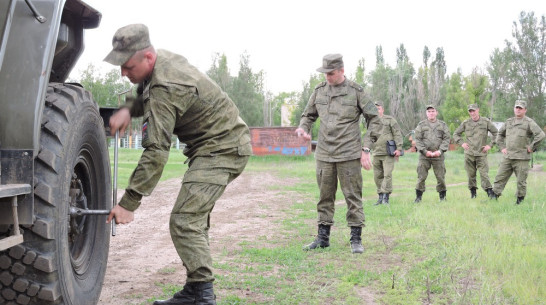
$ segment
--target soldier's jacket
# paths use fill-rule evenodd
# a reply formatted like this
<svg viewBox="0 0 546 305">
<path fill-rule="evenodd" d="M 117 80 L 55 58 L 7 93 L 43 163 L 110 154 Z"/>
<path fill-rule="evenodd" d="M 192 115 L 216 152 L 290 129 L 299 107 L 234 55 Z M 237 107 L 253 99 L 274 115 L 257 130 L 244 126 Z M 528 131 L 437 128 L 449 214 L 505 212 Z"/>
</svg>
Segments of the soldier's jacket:
<svg viewBox="0 0 546 305">
<path fill-rule="evenodd" d="M 139 85 L 139 98 L 128 101 L 124 107 L 128 107 L 132 116 L 143 116 L 142 143 L 144 150 L 137 166 L 130 178 L 129 185 L 119 204 L 125 208 L 132 211 L 137 208 L 143 195 L 149 195 L 157 184 L 167 160 L 171 144 L 171 137 L 174 133 L 186 146 L 183 152 L 190 160 L 198 156 L 211 156 L 229 153 L 237 153 L 243 156 L 251 155 L 250 135 L 248 127 L 239 116 L 239 111 L 231 99 L 221 90 L 219 86 L 189 63 L 184 57 L 164 50 L 158 50 L 156 62 L 150 79 L 144 84 Z M 218 178 L 211 175 L 194 175 L 194 182 L 204 182 L 223 185 L 227 185 L 226 177 Z"/>
<path fill-rule="evenodd" d="M 449 129 L 446 123 L 442 121 L 437 119 L 434 123 L 427 120 L 420 121 L 415 129 L 414 137 L 416 144 L 416 148 L 421 154 L 419 158 L 426 157 L 426 151 L 439 151 L 446 152 L 449 148 L 450 134 Z M 443 158 L 445 154 L 441 154 L 441 158 Z"/>
<path fill-rule="evenodd" d="M 498 130 L 490 120 L 481 116 L 478 121 L 474 121 L 470 118 L 463 121 L 453 134 L 453 141 L 461 146 L 465 142 L 469 145 L 469 149 L 464 151 L 467 154 L 475 156 L 484 156 L 488 154 L 482 152 L 483 147 L 487 145 L 493 147 L 497 136 Z M 488 132 L 490 132 L 492 136 L 490 144 L 489 141 Z M 464 132 L 466 140 L 461 136 Z"/>
<path fill-rule="evenodd" d="M 299 126 L 309 134 L 312 125 L 320 116 L 320 123 L 317 148 L 315 154 L 315 159 L 326 162 L 337 162 L 360 159 L 363 147 L 373 148 L 373 144 L 380 135 L 381 125 L 376 106 L 366 98 L 362 87 L 347 79 L 342 83 L 336 86 L 329 85 L 325 82 L 320 83 L 314 90 L 302 115 Z M 365 117 L 367 132 L 361 138 L 360 121 L 361 114 Z"/>
<path fill-rule="evenodd" d="M 527 147 L 531 147 L 532 151 L 536 149 L 545 136 L 544 131 L 538 126 L 534 120 L 526 116 L 521 119 L 516 119 L 515 117 L 509 118 L 506 122 L 500 129 L 496 139 L 499 149 L 503 149 L 506 148 L 508 153 L 505 157 L 509 159 L 530 160 L 532 155 L 527 151 Z"/>
<path fill-rule="evenodd" d="M 394 117 L 388 115 L 384 115 L 380 118 L 382 125 L 381 134 L 377 140 L 374 144 L 373 156 L 387 155 L 386 143 L 390 140 L 394 140 L 396 144 L 397 150 L 402 150 L 403 140 L 401 130 L 397 122 Z"/>
</svg>

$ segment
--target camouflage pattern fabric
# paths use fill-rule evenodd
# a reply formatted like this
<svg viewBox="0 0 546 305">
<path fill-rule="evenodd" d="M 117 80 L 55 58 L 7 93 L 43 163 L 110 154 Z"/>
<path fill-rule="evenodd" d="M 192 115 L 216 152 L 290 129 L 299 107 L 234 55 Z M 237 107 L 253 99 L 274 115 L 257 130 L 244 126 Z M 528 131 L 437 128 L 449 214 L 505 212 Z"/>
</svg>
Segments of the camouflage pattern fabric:
<svg viewBox="0 0 546 305">
<path fill-rule="evenodd" d="M 446 191 L 447 189 L 445 179 L 446 169 L 444 159 L 436 158 L 426 158 L 422 159 L 420 158 L 418 162 L 417 169 L 418 178 L 416 188 L 418 190 L 425 192 L 425 182 L 428 176 L 429 169 L 432 167 L 437 181 L 436 190 L 437 192 Z"/>
<path fill-rule="evenodd" d="M 394 168 L 395 161 L 394 157 L 387 154 L 386 143 L 390 140 L 394 140 L 398 150 L 402 150 L 403 139 L 400 127 L 394 118 L 388 115 L 384 115 L 380 118 L 382 125 L 381 133 L 374 145 L 372 166 L 373 164 L 374 179 L 377 189 L 377 194 L 385 193 L 392 194 L 392 172 Z"/>
<path fill-rule="evenodd" d="M 492 188 L 492 185 L 489 178 L 488 171 L 489 169 L 487 156 L 476 156 L 468 154 L 465 154 L 465 169 L 467 173 L 468 181 L 468 188 L 470 189 L 477 188 L 477 173 L 479 170 L 481 182 L 481 186 L 484 190 Z"/>
<path fill-rule="evenodd" d="M 437 184 L 436 189 L 438 192 L 446 190 L 445 177 L 446 170 L 444 160 L 445 158 L 444 153 L 449 149 L 450 133 L 446 123 L 440 120 L 433 122 L 427 120 L 423 120 L 418 125 L 415 130 L 414 138 L 416 143 L 416 149 L 420 154 L 417 168 L 418 178 L 416 189 L 425 192 L 425 183 L 430 167 L 432 167 L 437 180 Z M 438 157 L 426 157 L 426 152 L 430 151 L 434 152 L 439 150 L 443 153 Z"/>
<path fill-rule="evenodd" d="M 320 124 L 317 147 L 315 154 L 315 159 L 327 162 L 336 162 L 360 159 L 362 146 L 371 148 L 379 136 L 382 128 L 376 106 L 367 99 L 361 86 L 347 79 L 342 83 L 336 86 L 330 86 L 324 81 L 316 87 L 302 115 L 299 126 L 309 134 L 312 125 L 320 116 Z M 361 114 L 365 118 L 367 130 L 361 140 L 360 122 Z"/>
<path fill-rule="evenodd" d="M 507 120 L 505 124 L 501 127 L 497 136 L 497 144 L 501 150 L 506 148 L 507 152 L 499 167 L 495 180 L 493 190 L 497 195 L 501 194 L 512 173 L 515 173 L 517 180 L 517 197 L 522 197 L 526 195 L 526 184 L 529 168 L 529 162 L 531 155 L 527 149 L 528 147 L 533 150 L 537 149 L 541 142 L 545 137 L 544 131 L 538 126 L 534 120 L 526 116 L 520 119 L 514 117 Z"/>
<path fill-rule="evenodd" d="M 394 157 L 386 155 L 381 155 L 377 156 L 374 156 L 372 163 L 373 167 L 374 181 L 376 185 L 378 195 L 379 194 L 389 194 L 393 192 L 392 185 L 392 173 L 394 169 L 395 159 Z"/>
<path fill-rule="evenodd" d="M 518 119 L 514 117 L 507 120 L 505 124 L 500 129 L 496 141 L 500 150 L 507 148 L 508 154 L 504 157 L 509 159 L 530 160 L 532 154 L 527 151 L 527 147 L 529 147 L 533 150 L 537 149 L 541 141 L 544 139 L 545 135 L 544 131 L 538 126 L 534 120 L 526 116 L 521 119 Z"/>
<path fill-rule="evenodd" d="M 362 202 L 362 174 L 361 172 L 360 159 L 340 162 L 327 162 L 316 160 L 316 177 L 320 192 L 320 198 L 317 204 L 318 218 L 318 224 L 326 225 L 330 226 L 334 224 L 335 200 L 335 196 L 339 179 L 341 189 L 345 197 L 347 208 L 346 219 L 349 227 L 363 227 L 365 219 Z"/>
<path fill-rule="evenodd" d="M 470 118 L 462 122 L 458 128 L 454 131 L 453 138 L 454 143 L 461 145 L 466 142 L 470 147 L 469 149 L 464 151 L 465 155 L 481 156 L 485 156 L 488 154 L 482 152 L 482 148 L 487 145 L 494 147 L 498 131 L 494 125 L 488 118 L 480 117 L 478 121 L 475 122 Z M 489 141 L 488 133 L 492 133 L 491 141 Z M 461 136 L 464 132 L 464 138 Z"/>
<path fill-rule="evenodd" d="M 397 150 L 402 150 L 403 138 L 401 130 L 398 123 L 394 117 L 388 115 L 384 115 L 384 116 L 380 118 L 381 124 L 381 131 L 379 136 L 374 144 L 373 156 L 378 156 L 387 155 L 386 143 L 390 140 L 394 140 L 396 142 Z"/>
<path fill-rule="evenodd" d="M 180 141 L 187 145 L 183 153 L 191 159 L 200 156 L 219 155 L 232 148 L 237 148 L 240 156 L 249 156 L 252 152 L 249 129 L 239 116 L 238 109 L 228 96 L 211 80 L 204 74 L 188 63 L 184 57 L 164 50 L 159 50 L 155 66 L 150 80 L 144 84 L 139 86 L 143 90 L 140 96 L 126 106 L 130 107 L 131 113 L 135 113 L 134 109 L 142 109 L 143 119 L 142 133 L 143 137 L 142 144 L 144 151 L 135 170 L 131 176 L 130 181 L 125 194 L 120 201 L 120 205 L 129 210 L 134 211 L 139 205 L 142 197 L 150 194 L 160 178 L 163 168 L 167 161 L 173 134 L 177 135 Z M 222 178 L 210 177 L 212 183 L 227 184 Z"/>
<path fill-rule="evenodd" d="M 498 131 L 489 119 L 482 117 L 480 117 L 478 121 L 474 121 L 470 118 L 462 122 L 453 135 L 453 141 L 461 146 L 465 142 L 469 145 L 469 149 L 465 150 L 465 168 L 468 178 L 468 188 L 470 189 L 477 188 L 477 178 L 476 174 L 479 170 L 482 189 L 488 189 L 492 187 L 488 174 L 489 169 L 488 164 L 487 154 L 482 151 L 484 146 L 488 145 L 492 147 L 494 146 Z M 491 141 L 489 141 L 488 133 L 491 133 Z M 462 135 L 464 132 L 465 138 L 463 139 Z"/>
<path fill-rule="evenodd" d="M 224 154 L 216 156 L 200 156 L 192 160 L 184 177 L 181 189 L 170 217 L 170 231 L 174 246 L 187 270 L 187 282 L 209 282 L 214 281 L 212 261 L 209 244 L 210 214 L 217 200 L 223 193 L 227 184 L 237 177 L 243 170 L 248 160 L 248 156 L 241 157 L 236 150 L 229 154 Z M 215 177 L 216 183 L 207 183 L 211 177 Z"/>
<path fill-rule="evenodd" d="M 325 82 L 320 83 L 314 90 L 302 115 L 299 126 L 309 134 L 312 125 L 320 116 L 320 124 L 318 140 L 315 156 L 317 163 L 317 180 L 320 191 L 320 198 L 317 205 L 319 224 L 332 225 L 333 221 L 335 195 L 339 178 L 348 208 L 346 218 L 349 225 L 360 227 L 364 225 L 364 214 L 362 204 L 362 177 L 360 161 L 362 153 L 362 146 L 372 148 L 382 128 L 376 106 L 367 99 L 361 86 L 349 80 L 345 79 L 341 84 L 334 86 L 329 85 Z M 366 133 L 361 137 L 360 125 L 361 115 L 364 117 L 367 129 Z"/>
<path fill-rule="evenodd" d="M 136 168 L 130 178 L 129 185 L 119 204 L 132 212 L 139 207 L 142 196 L 149 195 L 155 187 L 167 162 L 173 133 L 186 145 L 183 153 L 188 156 L 189 168 L 185 174 L 179 195 L 171 215 L 170 228 L 174 245 L 187 270 L 187 282 L 203 281 L 208 282 L 213 280 L 211 259 L 208 244 L 208 229 L 210 225 L 210 214 L 216 201 L 224 191 L 227 184 L 237 177 L 243 170 L 252 152 L 249 129 L 239 116 L 239 111 L 231 99 L 210 79 L 187 62 L 183 56 L 159 49 L 154 69 L 150 78 L 137 88 L 138 97 L 130 99 L 126 105 L 132 114 L 143 115 L 142 144 L 144 150 Z"/>
</svg>

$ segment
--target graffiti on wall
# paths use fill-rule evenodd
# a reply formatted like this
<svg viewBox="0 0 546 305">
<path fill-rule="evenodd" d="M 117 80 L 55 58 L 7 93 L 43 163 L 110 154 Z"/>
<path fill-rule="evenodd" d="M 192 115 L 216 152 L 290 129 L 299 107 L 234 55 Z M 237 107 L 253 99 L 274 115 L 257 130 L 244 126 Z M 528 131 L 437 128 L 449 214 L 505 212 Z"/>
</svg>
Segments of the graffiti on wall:
<svg viewBox="0 0 546 305">
<path fill-rule="evenodd" d="M 251 136 L 251 142 L 254 155 L 277 155 L 302 156 L 311 154 L 311 142 L 302 137 L 298 137 L 295 132 L 296 127 L 265 127 L 263 128 L 250 128 Z"/>
</svg>

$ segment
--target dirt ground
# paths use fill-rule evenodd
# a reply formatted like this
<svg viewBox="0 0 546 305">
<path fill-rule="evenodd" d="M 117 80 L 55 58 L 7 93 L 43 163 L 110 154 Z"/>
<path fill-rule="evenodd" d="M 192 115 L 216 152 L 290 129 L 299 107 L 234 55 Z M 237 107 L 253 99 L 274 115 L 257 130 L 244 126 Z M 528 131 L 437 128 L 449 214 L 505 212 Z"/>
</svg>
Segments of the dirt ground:
<svg viewBox="0 0 546 305">
<path fill-rule="evenodd" d="M 116 234 L 111 240 L 108 266 L 99 305 L 142 304 L 149 298 L 162 295 L 160 283 L 183 286 L 186 277 L 184 269 L 171 241 L 168 226 L 170 212 L 179 191 L 181 179 L 172 179 L 160 183 L 149 197 L 144 198 L 141 206 L 135 213 L 135 220 L 127 225 L 117 225 Z M 280 211 L 295 200 L 294 194 L 268 190 L 268 186 L 275 184 L 291 184 L 290 178 L 281 180 L 269 174 L 260 173 L 260 175 L 245 172 L 229 185 L 222 197 L 218 200 L 211 216 L 211 228 L 209 233 L 213 258 L 221 251 L 235 250 L 239 242 L 246 240 L 254 240 L 256 235 L 266 235 L 270 223 L 282 217 Z M 122 197 L 123 191 L 118 191 L 118 198 Z"/>
</svg>

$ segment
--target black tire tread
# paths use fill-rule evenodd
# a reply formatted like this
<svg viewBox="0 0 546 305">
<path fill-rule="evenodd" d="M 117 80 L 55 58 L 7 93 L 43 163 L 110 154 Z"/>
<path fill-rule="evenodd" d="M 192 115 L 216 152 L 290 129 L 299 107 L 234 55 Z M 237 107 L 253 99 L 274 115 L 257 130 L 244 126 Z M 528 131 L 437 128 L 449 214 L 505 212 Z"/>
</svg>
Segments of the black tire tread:
<svg viewBox="0 0 546 305">
<path fill-rule="evenodd" d="M 67 135 L 71 118 L 75 118 L 79 106 L 76 102 L 86 103 L 93 102 L 91 95 L 81 87 L 67 84 L 50 84 L 47 90 L 44 113 L 42 123 L 41 147 L 35 160 L 34 195 L 35 222 L 30 226 L 23 226 L 25 243 L 0 252 L 0 304 L 29 304 L 52 305 L 65 304 L 60 287 L 56 255 L 55 228 L 60 224 L 55 223 L 58 202 L 55 202 L 55 190 L 61 186 L 59 169 L 63 168 L 59 163 L 63 161 L 63 145 L 68 142 Z M 98 107 L 94 104 L 96 111 L 98 116 Z"/>
</svg>

